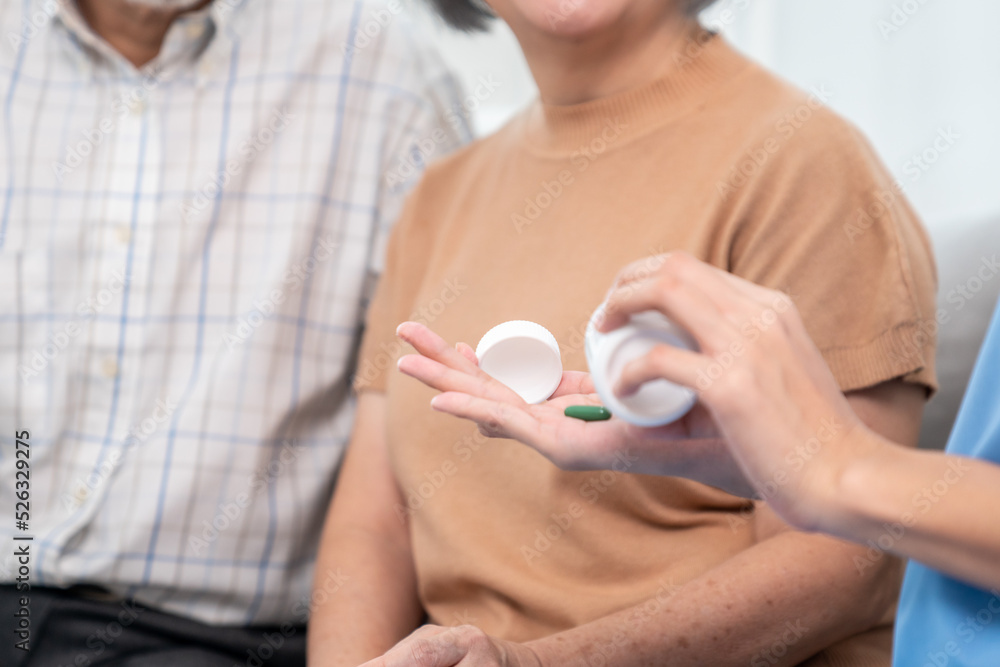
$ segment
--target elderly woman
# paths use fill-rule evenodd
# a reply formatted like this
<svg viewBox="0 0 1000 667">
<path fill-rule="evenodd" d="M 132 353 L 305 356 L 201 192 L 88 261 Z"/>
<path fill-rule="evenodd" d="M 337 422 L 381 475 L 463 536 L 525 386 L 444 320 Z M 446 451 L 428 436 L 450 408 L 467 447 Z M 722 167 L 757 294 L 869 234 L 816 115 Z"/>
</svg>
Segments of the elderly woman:
<svg viewBox="0 0 1000 667">
<path fill-rule="evenodd" d="M 567 369 L 583 370 L 582 330 L 623 264 L 653 254 L 682 250 L 720 269 L 790 295 L 831 371 L 838 391 L 867 428 L 894 442 L 915 445 L 924 401 L 935 386 L 933 337 L 921 334 L 933 310 L 935 279 L 929 244 L 918 221 L 862 136 L 822 106 L 823 90 L 806 95 L 774 78 L 698 25 L 694 12 L 708 3 L 673 0 L 492 0 L 490 6 L 516 33 L 540 89 L 540 99 L 497 133 L 432 166 L 411 198 L 391 241 L 385 274 L 372 305 L 358 373 L 359 404 L 356 427 L 321 544 L 316 582 L 341 574 L 338 592 L 316 609 L 309 629 L 313 665 L 563 665 L 888 665 L 900 565 L 888 556 L 857 567 L 869 549 L 792 529 L 767 506 L 729 493 L 746 487 L 704 408 L 657 436 L 681 438 L 655 470 L 644 470 L 633 451 L 620 449 L 604 473 L 563 471 L 538 453 L 511 440 L 486 440 L 473 424 L 429 409 L 435 390 L 396 372 L 392 363 L 403 350 L 394 333 L 403 320 L 419 318 L 442 336 L 411 324 L 400 332 L 431 358 L 409 357 L 402 369 L 439 388 L 475 371 L 474 362 L 442 341 L 472 341 L 505 319 L 534 319 L 556 334 Z M 488 16 L 477 3 L 439 0 L 444 15 L 460 27 L 476 26 Z M 602 427 L 640 448 L 650 445 L 614 419 Z M 559 392 L 582 391 L 586 376 L 570 373 Z M 581 422 L 565 441 L 593 447 Z M 685 292 L 693 302 L 712 300 L 694 283 Z"/>
</svg>

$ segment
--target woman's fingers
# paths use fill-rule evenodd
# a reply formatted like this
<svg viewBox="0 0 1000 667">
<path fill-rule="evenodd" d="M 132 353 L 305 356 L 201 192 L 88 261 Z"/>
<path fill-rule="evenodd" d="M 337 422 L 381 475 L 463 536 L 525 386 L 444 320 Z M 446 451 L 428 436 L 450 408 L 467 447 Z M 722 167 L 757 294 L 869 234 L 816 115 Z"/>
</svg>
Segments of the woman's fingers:
<svg viewBox="0 0 1000 667">
<path fill-rule="evenodd" d="M 468 647 L 454 637 L 457 629 L 453 628 L 432 627 L 427 630 L 421 628 L 400 642 L 382 657 L 361 667 L 383 667 L 453 667 L 461 663 L 468 653 Z"/>
<path fill-rule="evenodd" d="M 476 422 L 484 436 L 515 439 L 532 448 L 564 470 L 602 469 L 610 465 L 618 451 L 629 446 L 623 435 L 623 422 L 615 420 L 585 424 L 564 416 L 560 408 L 553 406 L 531 406 L 521 407 L 454 392 L 437 395 L 431 402 L 434 409 Z M 549 412 L 543 417 L 532 414 L 536 410 Z"/>
<path fill-rule="evenodd" d="M 523 403 L 519 396 L 508 387 L 484 373 L 471 374 L 447 366 L 439 361 L 417 354 L 402 356 L 397 363 L 398 370 L 403 373 L 418 380 L 428 386 L 442 392 L 456 391 L 500 401 L 511 401 L 517 403 Z"/>
<path fill-rule="evenodd" d="M 720 278 L 717 284 L 713 282 L 711 286 L 705 289 L 713 294 L 723 289 L 723 285 L 727 286 L 736 292 L 764 307 L 773 306 L 780 301 L 786 301 L 790 304 L 792 299 L 782 292 L 765 287 L 713 266 L 705 264 L 706 268 L 711 271 L 708 272 Z"/>
<path fill-rule="evenodd" d="M 624 397 L 634 394 L 644 383 L 659 379 L 665 379 L 676 384 L 697 390 L 707 389 L 704 378 L 708 377 L 705 370 L 712 361 L 703 355 L 669 345 L 664 344 L 655 346 L 645 355 L 631 361 L 624 366 L 614 390 L 618 396 Z"/>
<path fill-rule="evenodd" d="M 442 338 L 427 327 L 421 324 L 413 322 L 403 322 L 397 329 L 397 336 L 412 346 L 422 355 L 456 370 L 462 371 L 474 375 L 481 374 L 478 364 L 472 361 L 458 350 L 452 347 Z"/>
<path fill-rule="evenodd" d="M 549 399 L 557 398 L 568 395 L 588 395 L 596 392 L 592 379 L 589 373 L 574 371 L 564 371 L 561 382 Z"/>
<path fill-rule="evenodd" d="M 478 367 L 479 363 L 475 352 L 473 348 L 464 342 L 458 342 L 455 347 L 457 351 L 472 363 Z"/>
<path fill-rule="evenodd" d="M 420 354 L 401 357 L 398 363 L 399 370 L 440 391 L 460 391 L 495 399 L 523 403 L 522 399 L 512 390 L 481 370 L 475 358 L 475 353 L 465 344 L 452 348 L 438 335 L 422 324 L 411 322 L 405 322 L 397 328 L 397 335 L 405 342 L 409 343 Z"/>
<path fill-rule="evenodd" d="M 483 380 L 462 371 L 458 371 L 432 359 L 418 354 L 412 354 L 401 357 L 397 363 L 398 370 L 403 373 L 439 391 L 461 391 L 478 395 L 487 392 L 486 384 Z"/>
<path fill-rule="evenodd" d="M 538 439 L 540 423 L 520 406 L 461 392 L 445 392 L 432 399 L 431 406 L 436 410 L 476 422 L 486 436 L 493 437 L 512 438 L 528 444 L 534 444 Z"/>
<path fill-rule="evenodd" d="M 771 302 L 778 293 L 737 276 L 729 272 L 699 260 L 682 251 L 646 257 L 631 263 L 620 272 L 612 289 L 633 283 L 647 280 L 664 271 L 676 271 L 680 263 L 698 274 L 697 284 L 711 294 L 716 292 L 716 288 L 720 282 L 728 283 L 731 288 L 750 298 L 763 304 Z"/>
</svg>

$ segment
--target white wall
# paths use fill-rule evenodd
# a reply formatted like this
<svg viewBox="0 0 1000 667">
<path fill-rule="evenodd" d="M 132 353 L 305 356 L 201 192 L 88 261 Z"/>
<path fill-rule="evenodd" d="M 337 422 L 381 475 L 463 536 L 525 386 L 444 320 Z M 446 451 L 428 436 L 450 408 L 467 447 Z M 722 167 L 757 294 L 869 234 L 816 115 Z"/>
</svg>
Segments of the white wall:
<svg viewBox="0 0 1000 667">
<path fill-rule="evenodd" d="M 503 22 L 495 20 L 489 33 L 466 34 L 450 29 L 437 16 L 432 16 L 425 8 L 430 4 L 425 0 L 410 0 L 410 7 L 426 29 L 432 32 L 445 59 L 462 81 L 467 92 L 474 91 L 480 77 L 490 77 L 501 84 L 481 105 L 472 117 L 479 135 L 488 134 L 503 125 L 510 117 L 527 104 L 537 95 L 537 90 L 515 37 Z"/>
<path fill-rule="evenodd" d="M 722 0 L 702 17 L 706 24 L 720 28 L 742 51 L 803 88 L 823 84 L 834 93 L 830 105 L 860 126 L 873 142 L 891 171 L 908 186 L 908 195 L 931 229 L 1000 215 L 1000 190 L 996 157 L 1000 152 L 1000 49 L 994 34 L 1000 22 L 1000 3 L 996 0 Z M 445 56 L 472 90 L 478 77 L 491 75 L 502 85 L 479 109 L 476 122 L 480 132 L 492 131 L 537 93 L 512 33 L 498 21 L 489 35 L 462 35 L 430 20 Z M 932 148 L 938 131 L 950 127 L 960 138 L 924 172 L 911 159 Z"/>
</svg>

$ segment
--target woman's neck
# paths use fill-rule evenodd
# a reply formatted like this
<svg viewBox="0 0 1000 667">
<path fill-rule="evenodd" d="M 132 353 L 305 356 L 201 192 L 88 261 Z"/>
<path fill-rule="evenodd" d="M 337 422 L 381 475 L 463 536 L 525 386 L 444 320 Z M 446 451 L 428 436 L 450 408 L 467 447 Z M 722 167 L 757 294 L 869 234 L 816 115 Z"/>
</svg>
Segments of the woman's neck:
<svg viewBox="0 0 1000 667">
<path fill-rule="evenodd" d="M 552 105 L 573 105 L 605 97 L 641 86 L 664 76 L 674 67 L 679 57 L 689 45 L 689 39 L 697 25 L 698 19 L 674 12 L 657 21 L 636 21 L 614 27 L 601 33 L 580 38 L 564 38 L 534 30 L 521 30 L 513 26 L 539 89 L 542 102 Z"/>
</svg>

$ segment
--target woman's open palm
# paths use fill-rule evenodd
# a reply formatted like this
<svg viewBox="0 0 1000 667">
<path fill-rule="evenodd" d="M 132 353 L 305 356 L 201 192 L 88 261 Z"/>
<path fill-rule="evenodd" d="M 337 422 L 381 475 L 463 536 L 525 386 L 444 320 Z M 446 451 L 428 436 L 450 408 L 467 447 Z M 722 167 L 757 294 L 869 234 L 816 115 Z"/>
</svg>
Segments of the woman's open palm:
<svg viewBox="0 0 1000 667">
<path fill-rule="evenodd" d="M 640 428 L 616 418 L 600 422 L 587 422 L 565 416 L 564 408 L 577 405 L 600 406 L 601 402 L 588 373 L 567 371 L 551 399 L 539 404 L 529 405 L 515 392 L 480 369 L 473 350 L 462 342 L 454 348 L 427 327 L 408 321 L 397 329 L 400 338 L 414 347 L 419 354 L 401 357 L 398 366 L 400 371 L 442 392 L 430 402 L 434 409 L 475 422 L 486 436 L 516 439 L 532 447 L 562 469 L 571 470 L 613 469 L 635 473 L 683 476 L 713 484 L 735 493 L 749 495 L 750 488 L 734 465 L 708 412 L 699 404 L 681 420 L 659 428 Z"/>
</svg>

